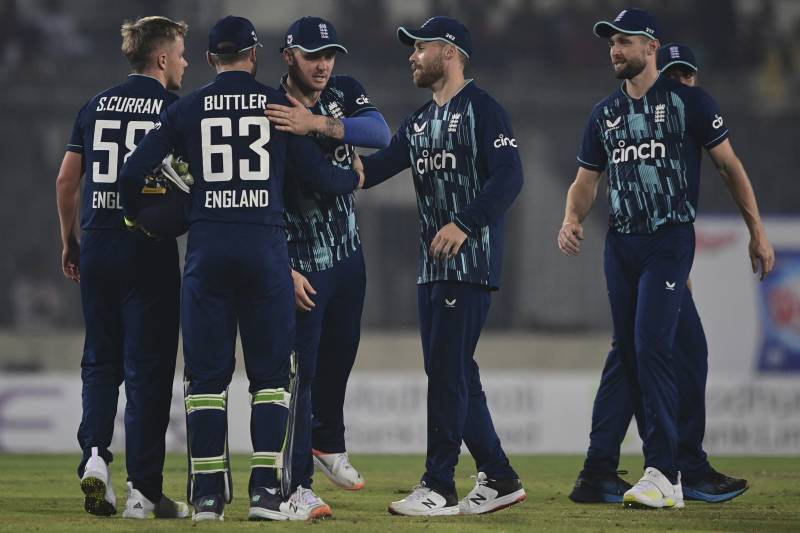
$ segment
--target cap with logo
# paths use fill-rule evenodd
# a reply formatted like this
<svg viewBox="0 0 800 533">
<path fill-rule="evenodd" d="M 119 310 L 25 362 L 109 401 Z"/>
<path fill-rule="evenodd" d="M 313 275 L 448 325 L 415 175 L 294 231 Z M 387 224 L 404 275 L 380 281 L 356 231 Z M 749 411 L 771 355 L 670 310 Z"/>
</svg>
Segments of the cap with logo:
<svg viewBox="0 0 800 533">
<path fill-rule="evenodd" d="M 254 26 L 248 19 L 242 17 L 232 16 L 226 16 L 218 21 L 212 28 L 209 33 L 209 38 L 208 51 L 213 54 L 217 55 L 222 54 L 233 54 L 246 51 L 257 46 L 262 46 L 259 42 Z"/>
<path fill-rule="evenodd" d="M 402 43 L 413 47 L 416 41 L 441 41 L 455 45 L 465 56 L 470 57 L 472 50 L 472 46 L 470 34 L 466 27 L 454 18 L 442 16 L 438 16 L 432 18 L 427 21 L 418 29 L 399 27 L 397 31 L 398 37 Z"/>
<path fill-rule="evenodd" d="M 683 65 L 694 71 L 698 71 L 697 63 L 693 52 L 688 46 L 676 43 L 670 43 L 663 46 L 658 50 L 657 59 L 657 69 L 662 72 L 674 65 Z"/>
<path fill-rule="evenodd" d="M 651 39 L 659 39 L 660 32 L 656 18 L 645 11 L 637 8 L 629 8 L 621 11 L 613 21 L 600 21 L 596 23 L 593 28 L 593 33 L 599 37 L 605 38 L 609 38 L 615 34 L 620 33 L 631 35 L 643 35 Z"/>
<path fill-rule="evenodd" d="M 284 45 L 279 48 L 281 52 L 286 49 L 297 48 L 305 52 L 311 53 L 330 48 L 334 48 L 343 53 L 348 53 L 347 49 L 339 43 L 337 32 L 333 24 L 321 18 L 317 17 L 306 16 L 301 18 L 290 25 L 286 33 L 284 41 Z"/>
</svg>

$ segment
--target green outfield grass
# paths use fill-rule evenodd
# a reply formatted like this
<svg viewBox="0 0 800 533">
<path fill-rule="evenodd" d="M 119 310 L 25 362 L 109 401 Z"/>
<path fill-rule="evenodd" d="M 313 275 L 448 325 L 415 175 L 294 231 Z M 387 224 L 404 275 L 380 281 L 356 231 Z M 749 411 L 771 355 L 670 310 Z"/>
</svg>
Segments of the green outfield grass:
<svg viewBox="0 0 800 533">
<path fill-rule="evenodd" d="M 713 463 L 720 471 L 747 477 L 751 483 L 751 490 L 730 503 L 713 505 L 689 501 L 683 511 L 658 510 L 648 511 L 628 510 L 618 506 L 572 504 L 567 497 L 581 464 L 581 459 L 573 456 L 515 456 L 512 461 L 525 483 L 529 501 L 493 515 L 428 519 L 390 516 L 385 510 L 389 502 L 403 497 L 417 481 L 423 464 L 420 456 L 354 456 L 353 461 L 367 478 L 367 488 L 355 493 L 335 489 L 321 474 L 315 485 L 317 492 L 333 509 L 333 518 L 317 523 L 251 523 L 246 521 L 247 505 L 246 492 L 249 457 L 234 457 L 235 500 L 226 510 L 224 523 L 193 525 L 191 521 L 136 521 L 88 516 L 82 509 L 82 496 L 74 470 L 77 455 L 0 455 L 0 531 L 160 531 L 187 530 L 193 527 L 217 531 L 269 529 L 275 531 L 312 527 L 316 530 L 381 532 L 390 530 L 463 531 L 637 531 L 771 531 L 800 532 L 800 460 L 796 458 L 719 458 Z M 185 498 L 185 458 L 179 455 L 169 455 L 165 475 L 165 487 L 169 496 Z M 471 487 L 471 459 L 464 457 L 456 475 L 459 494 L 463 496 Z M 125 506 L 123 456 L 113 463 L 114 486 L 119 496 L 118 506 Z M 640 472 L 640 459 L 631 457 L 624 460 L 624 466 L 633 472 Z M 632 473 L 625 477 L 634 482 L 637 476 Z"/>
</svg>

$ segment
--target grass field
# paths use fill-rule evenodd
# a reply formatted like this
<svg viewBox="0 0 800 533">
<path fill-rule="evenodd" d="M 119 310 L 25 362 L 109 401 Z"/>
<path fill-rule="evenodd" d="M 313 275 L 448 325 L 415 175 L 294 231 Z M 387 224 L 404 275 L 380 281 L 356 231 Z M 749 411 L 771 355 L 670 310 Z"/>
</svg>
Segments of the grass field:
<svg viewBox="0 0 800 533">
<path fill-rule="evenodd" d="M 741 497 L 729 503 L 712 505 L 689 501 L 684 510 L 640 511 L 605 505 L 575 505 L 566 498 L 581 463 L 581 458 L 569 456 L 515 456 L 512 461 L 524 481 L 528 496 L 528 502 L 491 515 L 444 517 L 435 519 L 396 517 L 386 513 L 387 504 L 406 495 L 418 479 L 424 460 L 417 456 L 357 456 L 352 459 L 367 478 L 365 490 L 353 493 L 336 489 L 320 474 L 314 488 L 332 506 L 334 517 L 315 523 L 252 523 L 246 521 L 247 503 L 246 492 L 249 457 L 234 457 L 235 501 L 226 508 L 225 523 L 194 524 L 190 521 L 138 521 L 92 517 L 82 510 L 82 497 L 74 471 L 77 456 L 51 455 L 0 455 L 0 507 L 2 511 L 1 531 L 174 531 L 195 528 L 222 531 L 269 529 L 273 531 L 314 529 L 334 531 L 538 531 L 567 532 L 590 531 L 732 531 L 741 532 L 766 531 L 800 532 L 800 461 L 796 458 L 720 458 L 713 463 L 720 471 L 748 477 L 752 488 Z M 185 458 L 179 455 L 169 455 L 165 475 L 165 489 L 170 496 L 185 498 Z M 472 464 L 468 457 L 464 457 L 456 475 L 459 494 L 463 497 L 472 486 Z M 113 466 L 114 486 L 119 498 L 118 507 L 125 505 L 123 457 L 118 457 Z M 641 459 L 630 457 L 622 462 L 632 472 L 639 472 Z M 632 473 L 625 477 L 632 482 L 637 476 Z"/>
</svg>

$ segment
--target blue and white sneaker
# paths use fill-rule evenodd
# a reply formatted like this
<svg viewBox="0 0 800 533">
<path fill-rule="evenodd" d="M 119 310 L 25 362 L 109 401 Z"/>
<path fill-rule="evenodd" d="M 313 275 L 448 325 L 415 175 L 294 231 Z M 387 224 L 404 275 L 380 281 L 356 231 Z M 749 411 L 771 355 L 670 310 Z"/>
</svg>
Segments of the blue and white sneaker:
<svg viewBox="0 0 800 533">
<path fill-rule="evenodd" d="M 388 508 L 389 513 L 394 515 L 415 516 L 444 516 L 457 515 L 460 511 L 458 498 L 455 493 L 451 494 L 441 493 L 426 486 L 424 482 L 419 485 L 415 486 L 410 494 L 401 500 L 397 501 L 391 502 Z"/>
<path fill-rule="evenodd" d="M 627 474 L 627 471 L 621 471 L 603 476 L 588 473 L 585 471 L 581 471 L 568 498 L 576 503 L 601 503 L 618 504 L 623 502 L 623 494 L 628 490 L 632 488 L 632 485 L 619 476 L 622 474 Z"/>
<path fill-rule="evenodd" d="M 116 496 L 113 489 L 110 470 L 102 457 L 98 456 L 98 448 L 94 446 L 91 450 L 91 456 L 87 462 L 81 480 L 81 489 L 85 495 L 84 508 L 88 513 L 99 516 L 110 516 L 116 513 Z"/>
<path fill-rule="evenodd" d="M 701 501 L 709 503 L 719 503 L 728 501 L 744 493 L 749 487 L 749 483 L 744 479 L 733 478 L 723 474 L 711 468 L 709 472 L 699 479 L 683 483 L 683 489 L 684 497 L 688 500 L 692 500 Z"/>
</svg>

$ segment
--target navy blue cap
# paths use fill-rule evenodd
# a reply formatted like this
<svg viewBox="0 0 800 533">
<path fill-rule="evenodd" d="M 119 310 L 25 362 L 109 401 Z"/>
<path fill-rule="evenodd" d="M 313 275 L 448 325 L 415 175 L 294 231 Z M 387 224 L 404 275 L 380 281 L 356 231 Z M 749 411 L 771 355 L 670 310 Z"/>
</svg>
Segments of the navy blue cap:
<svg viewBox="0 0 800 533">
<path fill-rule="evenodd" d="M 599 37 L 605 38 L 609 38 L 617 33 L 621 33 L 631 35 L 643 35 L 651 39 L 659 39 L 659 29 L 657 19 L 645 11 L 637 8 L 629 8 L 621 11 L 613 21 L 600 21 L 595 24 L 593 28 L 593 33 Z"/>
<path fill-rule="evenodd" d="M 329 48 L 335 48 L 343 53 L 348 53 L 347 49 L 339 43 L 337 33 L 333 24 L 321 18 L 317 17 L 306 16 L 298 20 L 291 24 L 286 33 L 284 44 L 278 51 L 293 48 L 298 48 L 305 52 L 315 52 Z"/>
<path fill-rule="evenodd" d="M 228 16 L 219 20 L 212 28 L 209 33 L 209 40 L 208 51 L 213 54 L 227 54 L 243 52 L 257 46 L 262 46 L 259 42 L 254 26 L 248 19 L 234 16 Z M 230 45 L 220 48 L 220 44 L 231 43 Z"/>
<path fill-rule="evenodd" d="M 695 71 L 698 71 L 697 63 L 693 52 L 688 46 L 676 43 L 670 43 L 663 46 L 658 50 L 657 59 L 657 69 L 661 72 L 672 66 L 677 64 L 684 65 Z"/>
<path fill-rule="evenodd" d="M 472 50 L 471 36 L 466 27 L 454 18 L 442 16 L 436 16 L 428 20 L 419 29 L 411 29 L 403 27 L 399 27 L 397 31 L 398 37 L 402 43 L 413 47 L 416 41 L 441 41 L 455 45 L 465 56 L 470 57 Z"/>
</svg>

